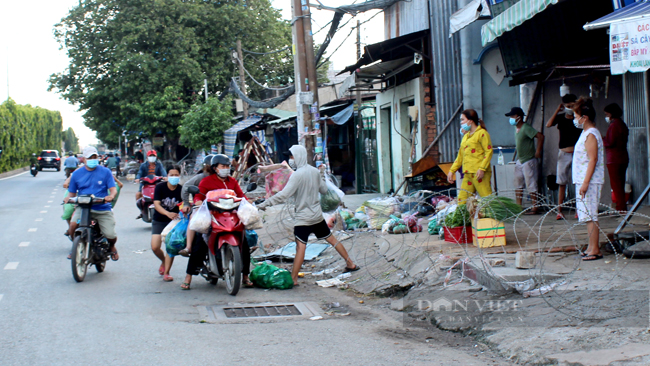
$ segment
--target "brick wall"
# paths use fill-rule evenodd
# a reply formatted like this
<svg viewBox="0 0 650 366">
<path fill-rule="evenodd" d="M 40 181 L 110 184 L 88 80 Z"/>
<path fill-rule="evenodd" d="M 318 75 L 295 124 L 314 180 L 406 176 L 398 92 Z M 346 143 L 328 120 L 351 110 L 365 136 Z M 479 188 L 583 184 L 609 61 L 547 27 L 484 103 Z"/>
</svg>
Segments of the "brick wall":
<svg viewBox="0 0 650 366">
<path fill-rule="evenodd" d="M 435 117 L 435 105 L 433 101 L 431 84 L 432 74 L 424 74 L 424 97 L 425 109 L 424 113 L 425 119 L 425 143 L 423 149 L 426 149 L 435 139 L 437 135 L 437 129 Z M 439 155 L 438 143 L 429 150 L 426 156 L 433 157 L 437 164 Z"/>
</svg>

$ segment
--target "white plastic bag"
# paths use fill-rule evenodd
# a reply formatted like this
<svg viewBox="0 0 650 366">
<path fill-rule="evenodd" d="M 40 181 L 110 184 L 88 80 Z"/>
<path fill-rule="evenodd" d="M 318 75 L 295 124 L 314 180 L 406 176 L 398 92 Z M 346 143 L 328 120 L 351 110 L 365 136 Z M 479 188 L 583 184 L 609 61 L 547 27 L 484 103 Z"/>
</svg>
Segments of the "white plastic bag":
<svg viewBox="0 0 650 366">
<path fill-rule="evenodd" d="M 241 221 L 244 225 L 246 229 L 250 230 L 259 229 L 261 228 L 262 219 L 258 209 L 254 205 L 243 199 L 238 207 L 237 214 Z"/>
<path fill-rule="evenodd" d="M 205 234 L 209 232 L 211 225 L 211 215 L 209 210 L 207 206 L 207 201 L 204 201 L 197 211 L 192 214 L 190 221 L 189 228 L 197 232 Z"/>
<path fill-rule="evenodd" d="M 171 220 L 161 233 L 162 241 L 164 244 L 166 236 L 170 233 L 169 232 L 180 222 L 180 219 Z"/>
<path fill-rule="evenodd" d="M 325 179 L 328 190 L 331 190 L 335 192 L 341 200 L 342 200 L 345 195 L 343 191 L 338 188 L 331 180 L 327 175 L 325 178 Z"/>
</svg>

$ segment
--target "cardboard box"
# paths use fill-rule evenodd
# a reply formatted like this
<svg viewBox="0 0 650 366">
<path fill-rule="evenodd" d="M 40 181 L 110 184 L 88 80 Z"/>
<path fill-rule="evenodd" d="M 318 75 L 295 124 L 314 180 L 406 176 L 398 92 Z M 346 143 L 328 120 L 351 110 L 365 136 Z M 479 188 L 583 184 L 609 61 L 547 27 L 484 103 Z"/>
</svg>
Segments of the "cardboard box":
<svg viewBox="0 0 650 366">
<path fill-rule="evenodd" d="M 473 244 L 478 247 L 483 248 L 499 246 L 506 246 L 506 241 L 505 226 L 503 222 L 500 222 L 493 219 L 485 218 L 483 219 L 478 219 L 474 221 L 472 226 L 473 240 Z"/>
</svg>

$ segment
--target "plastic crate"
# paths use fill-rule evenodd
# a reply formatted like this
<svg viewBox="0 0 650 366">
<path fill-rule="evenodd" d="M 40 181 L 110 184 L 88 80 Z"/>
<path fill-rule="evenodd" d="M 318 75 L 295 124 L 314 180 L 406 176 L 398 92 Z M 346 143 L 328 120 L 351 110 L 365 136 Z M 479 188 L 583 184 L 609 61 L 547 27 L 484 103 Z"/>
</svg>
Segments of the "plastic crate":
<svg viewBox="0 0 650 366">
<path fill-rule="evenodd" d="M 443 227 L 444 233 L 444 240 L 448 242 L 462 244 L 472 243 L 473 239 L 472 226 L 467 226 L 465 227 L 455 227 L 453 228 Z"/>
</svg>

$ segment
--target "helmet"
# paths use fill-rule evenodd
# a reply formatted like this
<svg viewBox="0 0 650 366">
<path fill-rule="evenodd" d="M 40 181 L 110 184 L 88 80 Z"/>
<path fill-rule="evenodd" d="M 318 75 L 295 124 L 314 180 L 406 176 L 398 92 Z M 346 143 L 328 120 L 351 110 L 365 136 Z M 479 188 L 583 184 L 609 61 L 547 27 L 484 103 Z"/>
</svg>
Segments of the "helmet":
<svg viewBox="0 0 650 366">
<path fill-rule="evenodd" d="M 216 155 L 212 154 L 208 154 L 203 160 L 203 164 L 206 165 L 210 166 L 211 164 L 212 158 Z"/>
<path fill-rule="evenodd" d="M 215 166 L 219 164 L 227 165 L 229 166 L 231 165 L 231 161 L 230 160 L 226 155 L 222 154 L 218 154 L 213 156 L 211 162 L 211 166 Z"/>
</svg>

